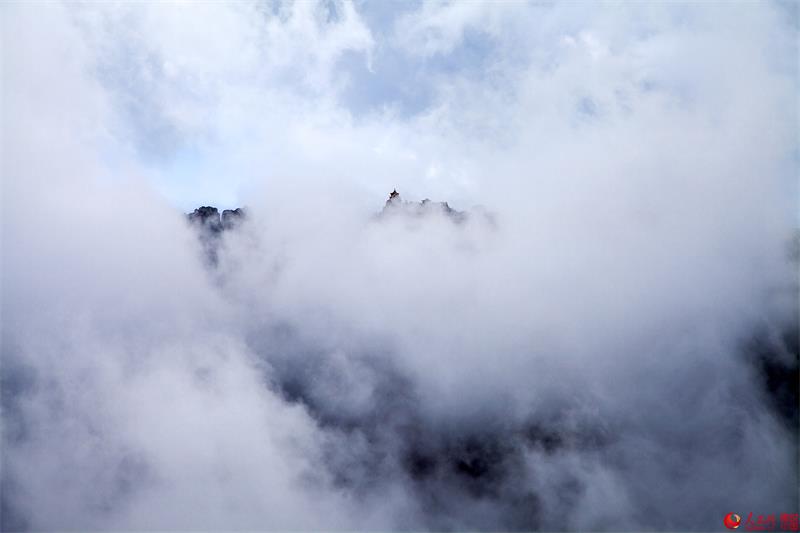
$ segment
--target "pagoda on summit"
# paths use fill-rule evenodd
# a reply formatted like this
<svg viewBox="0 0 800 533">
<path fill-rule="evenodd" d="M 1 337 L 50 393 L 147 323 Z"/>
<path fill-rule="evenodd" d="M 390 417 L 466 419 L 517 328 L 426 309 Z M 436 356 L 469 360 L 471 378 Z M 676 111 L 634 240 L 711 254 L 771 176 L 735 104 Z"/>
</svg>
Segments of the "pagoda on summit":
<svg viewBox="0 0 800 533">
<path fill-rule="evenodd" d="M 386 207 L 388 207 L 394 205 L 399 205 L 401 204 L 401 200 L 400 195 L 395 188 L 390 194 L 385 206 Z"/>
</svg>

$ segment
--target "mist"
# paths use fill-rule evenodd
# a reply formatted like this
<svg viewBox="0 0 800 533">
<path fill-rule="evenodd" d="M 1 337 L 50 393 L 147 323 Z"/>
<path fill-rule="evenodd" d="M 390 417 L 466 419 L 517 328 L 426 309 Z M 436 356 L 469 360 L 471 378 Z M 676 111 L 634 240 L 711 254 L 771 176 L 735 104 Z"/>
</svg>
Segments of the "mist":
<svg viewBox="0 0 800 533">
<path fill-rule="evenodd" d="M 798 240 L 798 8 L 788 3 L 630 5 L 322 2 L 28 4 L 12 2 L 2 5 L 2 266 L 0 273 L 2 434 L 0 516 L 1 530 L 719 530 L 726 515 L 798 513 L 798 262 L 792 251 Z M 246 209 L 242 223 L 211 238 L 185 215 L 201 205 Z M 464 217 L 415 206 L 424 199 L 447 203 Z M 396 209 L 386 201 L 393 188 L 400 193 Z"/>
</svg>

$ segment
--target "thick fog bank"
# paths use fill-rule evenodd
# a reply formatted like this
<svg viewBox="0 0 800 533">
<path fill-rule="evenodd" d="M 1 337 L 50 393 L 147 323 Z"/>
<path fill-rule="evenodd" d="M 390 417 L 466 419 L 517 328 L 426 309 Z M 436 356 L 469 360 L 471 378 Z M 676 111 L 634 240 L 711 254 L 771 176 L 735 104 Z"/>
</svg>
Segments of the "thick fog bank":
<svg viewBox="0 0 800 533">
<path fill-rule="evenodd" d="M 326 4 L 3 4 L 1 356 L 2 446 L 0 530 L 532 530 L 717 530 L 724 515 L 798 513 L 797 61 L 797 9 L 784 4 L 624 6 L 427 4 L 394 10 L 347 2 Z M 188 217 L 183 212 L 210 205 L 247 207 L 240 218 Z M 406 203 L 384 205 L 393 187 Z"/>
</svg>

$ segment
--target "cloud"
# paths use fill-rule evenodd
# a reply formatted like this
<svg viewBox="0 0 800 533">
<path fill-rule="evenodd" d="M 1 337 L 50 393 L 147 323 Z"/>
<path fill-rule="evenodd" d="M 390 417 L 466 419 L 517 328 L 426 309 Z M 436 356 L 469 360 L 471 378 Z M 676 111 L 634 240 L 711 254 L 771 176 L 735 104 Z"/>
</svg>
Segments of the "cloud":
<svg viewBox="0 0 800 533">
<path fill-rule="evenodd" d="M 771 514 L 797 511 L 796 416 L 776 413 L 753 356 L 796 373 L 796 268 L 785 255 L 796 221 L 796 63 L 796 13 L 771 4 L 622 6 L 425 4 L 383 14 L 362 3 L 280 3 L 3 6 L 3 176 L 2 245 L 3 529 L 709 529 L 728 512 Z M 204 263 L 202 246 L 180 210 L 218 202 L 247 205 L 248 223 L 221 237 L 218 265 Z M 407 200 L 446 200 L 458 210 L 482 203 L 493 215 L 494 225 L 477 216 L 460 225 L 441 215 L 375 218 L 387 192 L 397 187 Z"/>
</svg>

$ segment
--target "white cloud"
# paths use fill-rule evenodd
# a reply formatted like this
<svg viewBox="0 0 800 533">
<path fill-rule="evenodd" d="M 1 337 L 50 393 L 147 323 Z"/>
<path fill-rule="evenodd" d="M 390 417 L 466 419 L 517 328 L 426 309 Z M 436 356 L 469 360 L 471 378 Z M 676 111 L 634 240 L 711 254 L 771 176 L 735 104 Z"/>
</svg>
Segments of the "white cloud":
<svg viewBox="0 0 800 533">
<path fill-rule="evenodd" d="M 796 283 L 784 249 L 796 216 L 796 70 L 775 56 L 796 53 L 796 27 L 772 4 L 607 6 L 468 3 L 426 4 L 397 18 L 389 31 L 373 31 L 353 4 L 281 3 L 8 5 L 3 6 L 3 197 L 2 342 L 6 395 L 3 464 L 5 523 L 45 529 L 529 528 L 708 528 L 729 511 L 784 512 L 796 504 L 796 473 L 788 468 L 798 443 L 772 414 L 739 347 L 760 325 L 790 319 L 774 290 Z M 433 96 L 419 113 L 363 112 L 343 105 L 343 89 L 352 81 L 348 53 L 374 64 L 393 56 L 421 69 L 420 82 Z M 194 236 L 170 202 L 186 207 L 219 200 L 247 204 L 251 222 L 223 240 L 218 270 L 206 271 Z M 480 202 L 497 216 L 494 228 L 476 221 L 455 227 L 445 218 L 370 220 L 394 186 L 409 200 L 446 200 L 458 210 Z M 751 485 L 730 483 L 730 471 L 741 472 Z M 469 477 L 489 460 L 492 475 Z M 475 47 L 470 33 L 489 36 Z"/>
</svg>

